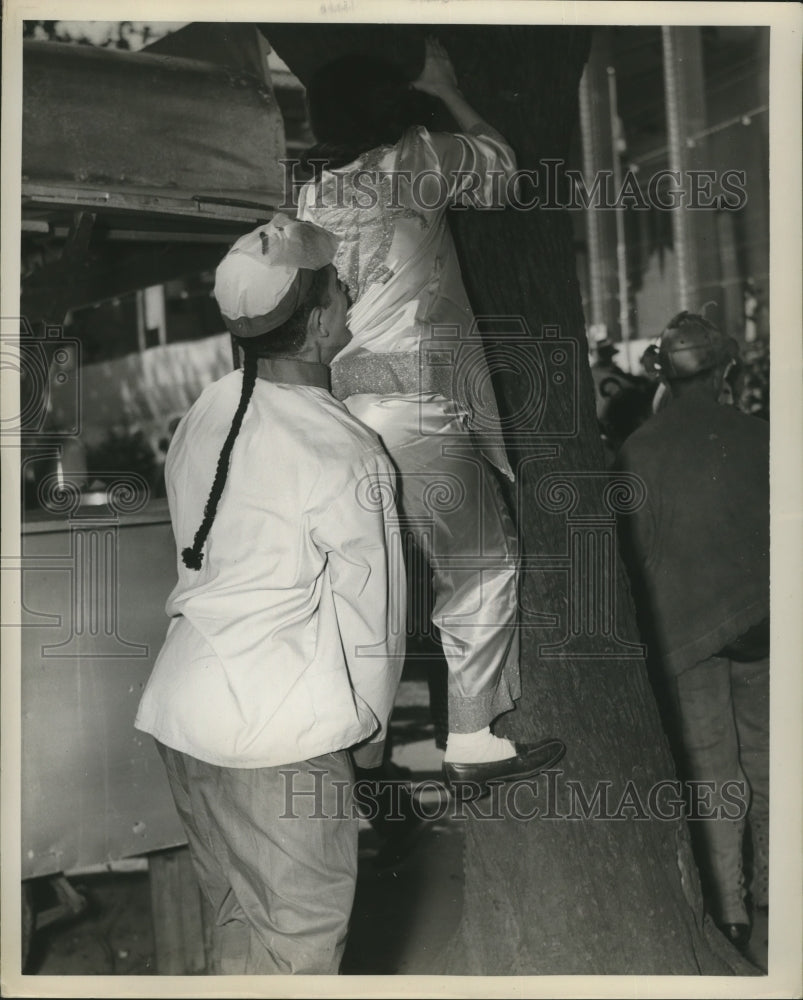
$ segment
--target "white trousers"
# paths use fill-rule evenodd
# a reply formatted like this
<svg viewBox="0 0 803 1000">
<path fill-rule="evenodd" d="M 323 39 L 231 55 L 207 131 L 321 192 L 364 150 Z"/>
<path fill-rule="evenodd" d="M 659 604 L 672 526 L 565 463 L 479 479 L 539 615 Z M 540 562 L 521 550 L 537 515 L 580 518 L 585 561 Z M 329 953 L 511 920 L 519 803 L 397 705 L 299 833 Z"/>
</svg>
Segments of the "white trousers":
<svg viewBox="0 0 803 1000">
<path fill-rule="evenodd" d="M 449 730 L 460 734 L 479 730 L 513 706 L 520 693 L 518 612 L 518 549 L 515 529 L 491 465 L 478 449 L 455 406 L 440 396 L 382 396 L 359 394 L 343 401 L 352 414 L 379 434 L 397 470 L 397 500 L 403 524 L 431 569 L 434 592 L 433 623 L 439 632 L 449 670 L 448 688 Z"/>
</svg>

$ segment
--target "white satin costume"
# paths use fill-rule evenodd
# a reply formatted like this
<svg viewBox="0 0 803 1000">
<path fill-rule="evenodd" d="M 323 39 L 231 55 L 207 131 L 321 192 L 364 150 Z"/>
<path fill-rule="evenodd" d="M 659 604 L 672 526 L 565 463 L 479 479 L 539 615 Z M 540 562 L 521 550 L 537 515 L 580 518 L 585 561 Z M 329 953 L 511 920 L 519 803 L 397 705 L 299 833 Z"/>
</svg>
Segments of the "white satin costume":
<svg viewBox="0 0 803 1000">
<path fill-rule="evenodd" d="M 489 373 L 446 220 L 446 210 L 468 185 L 467 205 L 502 207 L 505 184 L 517 169 L 513 152 L 497 134 L 487 135 L 479 125 L 469 134 L 430 133 L 423 127 L 408 130 L 396 145 L 375 148 L 347 166 L 323 172 L 319 181 L 306 184 L 300 191 L 298 218 L 315 222 L 342 239 L 334 263 L 353 300 L 347 319 L 354 338 L 336 358 L 331 370 L 333 391 L 356 417 L 379 434 L 400 475 L 397 486 L 399 505 L 407 526 L 432 569 L 434 593 L 433 623 L 439 631 L 448 665 L 449 731 L 463 733 L 478 731 L 511 707 L 520 695 L 516 532 L 489 461 L 512 480 L 513 476 L 503 445 Z"/>
</svg>

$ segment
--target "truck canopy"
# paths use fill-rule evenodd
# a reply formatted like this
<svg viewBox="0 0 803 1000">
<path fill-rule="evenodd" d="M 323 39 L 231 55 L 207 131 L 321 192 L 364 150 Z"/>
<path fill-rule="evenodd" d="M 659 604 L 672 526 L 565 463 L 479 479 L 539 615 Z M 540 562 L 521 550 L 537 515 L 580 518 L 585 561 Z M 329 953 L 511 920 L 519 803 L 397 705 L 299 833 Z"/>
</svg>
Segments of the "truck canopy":
<svg viewBox="0 0 803 1000">
<path fill-rule="evenodd" d="M 135 53 L 50 42 L 25 42 L 24 59 L 22 194 L 28 218 L 34 205 L 63 204 L 216 217 L 236 217 L 241 213 L 226 211 L 238 207 L 269 214 L 284 194 L 280 160 L 285 148 L 282 117 L 271 88 L 254 75 L 222 65 L 148 52 Z"/>
<path fill-rule="evenodd" d="M 61 322 L 67 310 L 192 273 L 215 264 L 224 246 L 249 229 L 270 217 L 284 199 L 284 175 L 280 161 L 286 152 L 283 119 L 267 75 L 225 64 L 148 51 L 130 52 L 51 42 L 25 41 L 23 59 L 22 176 L 21 180 L 23 253 L 22 314 L 32 322 Z"/>
</svg>

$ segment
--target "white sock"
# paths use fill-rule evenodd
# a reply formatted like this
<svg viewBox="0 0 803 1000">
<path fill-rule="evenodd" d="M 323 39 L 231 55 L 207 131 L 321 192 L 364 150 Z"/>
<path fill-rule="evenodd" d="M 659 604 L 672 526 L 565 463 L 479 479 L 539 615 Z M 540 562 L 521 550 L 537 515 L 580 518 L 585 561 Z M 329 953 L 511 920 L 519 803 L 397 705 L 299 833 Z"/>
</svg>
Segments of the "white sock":
<svg viewBox="0 0 803 1000">
<path fill-rule="evenodd" d="M 515 756 L 516 749 L 513 743 L 509 740 L 497 737 L 491 734 L 489 726 L 479 731 L 470 733 L 448 733 L 447 746 L 443 761 L 457 763 L 481 763 L 497 761 Z"/>
</svg>

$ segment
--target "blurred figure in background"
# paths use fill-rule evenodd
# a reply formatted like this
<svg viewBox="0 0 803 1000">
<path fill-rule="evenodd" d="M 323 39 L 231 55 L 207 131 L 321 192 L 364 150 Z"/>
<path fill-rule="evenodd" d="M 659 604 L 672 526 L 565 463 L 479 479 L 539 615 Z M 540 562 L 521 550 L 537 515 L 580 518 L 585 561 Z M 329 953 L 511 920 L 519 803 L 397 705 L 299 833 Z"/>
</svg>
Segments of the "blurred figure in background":
<svg viewBox="0 0 803 1000">
<path fill-rule="evenodd" d="M 614 360 L 620 349 L 607 337 L 596 343 L 596 359 L 591 366 L 591 372 L 595 387 L 597 420 L 606 454 L 606 464 L 611 467 L 620 448 L 629 435 L 651 415 L 651 401 L 656 388 L 654 382 L 643 376 L 634 376 L 623 370 Z"/>
<path fill-rule="evenodd" d="M 721 402 L 724 380 L 735 359 L 737 344 L 704 317 L 683 312 L 672 319 L 647 360 L 666 385 L 669 402 L 626 441 L 619 455 L 619 467 L 640 476 L 646 487 L 646 503 L 624 521 L 624 537 L 644 638 L 664 672 L 675 710 L 687 778 L 712 783 L 711 811 L 692 827 L 700 836 L 700 865 L 710 909 L 716 923 L 737 947 L 746 947 L 751 928 L 742 855 L 748 815 L 752 845 L 751 905 L 768 906 L 769 740 L 769 441 L 767 424 Z"/>
</svg>

